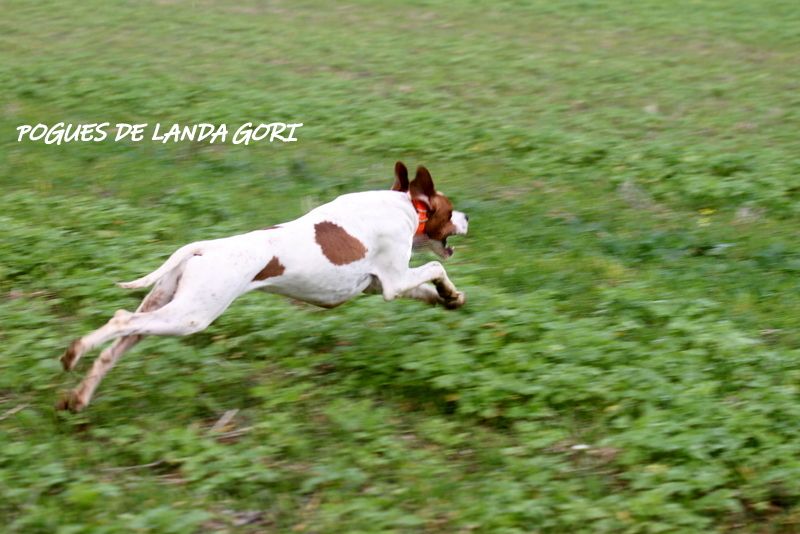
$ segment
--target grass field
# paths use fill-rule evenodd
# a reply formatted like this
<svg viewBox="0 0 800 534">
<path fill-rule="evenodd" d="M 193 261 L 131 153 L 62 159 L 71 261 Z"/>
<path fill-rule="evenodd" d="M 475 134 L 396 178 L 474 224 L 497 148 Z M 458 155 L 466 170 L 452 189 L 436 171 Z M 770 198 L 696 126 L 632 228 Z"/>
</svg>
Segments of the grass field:
<svg viewBox="0 0 800 534">
<path fill-rule="evenodd" d="M 233 532 L 254 533 L 800 532 L 800 10 L 793 0 L 455 2 L 420 0 L 412 3 L 275 1 L 33 2 L 2 0 L 0 12 L 0 530 L 11 533 Z M 457 312 L 366 296 L 327 312 L 260 293 L 244 296 L 206 332 L 182 339 L 151 338 L 126 355 L 103 383 L 89 411 L 67 416 L 52 409 L 60 392 L 76 385 L 88 366 L 62 374 L 57 358 L 70 340 L 99 326 L 118 308 L 134 309 L 142 295 L 113 286 L 153 270 L 176 247 L 195 239 L 220 237 L 288 220 L 344 192 L 390 187 L 396 159 L 429 166 L 438 185 L 470 216 L 470 231 L 445 267 L 469 303 Z M 239 145 L 194 143 L 17 143 L 17 125 L 61 122 L 199 123 L 304 122 L 296 143 Z M 229 409 L 239 411 L 220 432 L 211 428 Z"/>
</svg>

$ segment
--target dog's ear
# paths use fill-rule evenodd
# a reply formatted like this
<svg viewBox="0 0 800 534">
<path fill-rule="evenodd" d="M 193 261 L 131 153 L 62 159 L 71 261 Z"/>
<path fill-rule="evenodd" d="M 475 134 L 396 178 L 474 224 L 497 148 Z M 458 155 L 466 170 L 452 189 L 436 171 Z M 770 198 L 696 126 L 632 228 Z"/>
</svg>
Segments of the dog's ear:
<svg viewBox="0 0 800 534">
<path fill-rule="evenodd" d="M 421 166 L 417 168 L 415 179 L 410 183 L 410 190 L 412 198 L 422 201 L 430 207 L 431 198 L 436 194 L 432 178 L 426 167 Z"/>
<path fill-rule="evenodd" d="M 395 180 L 394 184 L 391 189 L 395 191 L 407 192 L 409 188 L 408 171 L 405 165 L 400 161 L 395 162 Z"/>
</svg>

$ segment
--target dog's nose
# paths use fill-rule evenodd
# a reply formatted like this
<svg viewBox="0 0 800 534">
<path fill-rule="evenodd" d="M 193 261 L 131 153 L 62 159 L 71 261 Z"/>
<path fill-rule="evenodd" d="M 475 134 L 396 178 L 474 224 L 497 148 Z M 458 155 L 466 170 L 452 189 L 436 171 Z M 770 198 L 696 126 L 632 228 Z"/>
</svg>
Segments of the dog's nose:
<svg viewBox="0 0 800 534">
<path fill-rule="evenodd" d="M 468 223 L 469 219 L 469 215 L 467 214 L 463 215 L 465 216 L 465 219 Z"/>
</svg>

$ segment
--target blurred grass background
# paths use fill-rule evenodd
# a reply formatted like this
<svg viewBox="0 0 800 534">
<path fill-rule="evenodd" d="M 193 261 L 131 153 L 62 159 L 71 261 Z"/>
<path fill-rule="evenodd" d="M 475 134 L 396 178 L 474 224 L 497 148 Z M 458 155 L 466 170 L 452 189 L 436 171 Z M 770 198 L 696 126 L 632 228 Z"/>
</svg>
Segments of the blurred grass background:
<svg viewBox="0 0 800 534">
<path fill-rule="evenodd" d="M 800 216 L 800 11 L 793 1 L 537 1 L 380 3 L 153 1 L 26 2 L 2 0 L 0 23 L 0 512 L 6 532 L 631 532 L 800 532 L 800 249 L 797 230 Z M 116 308 L 134 308 L 139 297 L 112 286 L 150 271 L 180 244 L 276 224 L 345 192 L 389 187 L 396 159 L 429 166 L 438 185 L 470 216 L 470 235 L 458 241 L 447 271 L 470 302 L 453 313 L 415 303 L 364 298 L 327 312 L 266 295 L 246 295 L 206 332 L 184 339 L 149 339 L 124 357 L 102 385 L 90 411 L 74 417 L 53 413 L 57 392 L 76 384 L 86 364 L 74 375 L 62 375 L 56 358 L 71 339 L 101 325 Z M 241 146 L 194 143 L 76 143 L 58 146 L 16 141 L 17 125 L 62 122 L 184 123 L 304 122 L 296 143 Z M 221 433 L 210 429 L 227 410 L 239 410 Z"/>
</svg>

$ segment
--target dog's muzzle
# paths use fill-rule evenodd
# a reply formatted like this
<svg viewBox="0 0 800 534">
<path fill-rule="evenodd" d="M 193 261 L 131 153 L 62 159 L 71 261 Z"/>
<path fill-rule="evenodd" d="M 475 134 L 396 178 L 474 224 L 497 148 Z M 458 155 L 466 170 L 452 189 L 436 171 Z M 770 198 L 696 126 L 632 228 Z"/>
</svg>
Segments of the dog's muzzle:
<svg viewBox="0 0 800 534">
<path fill-rule="evenodd" d="M 451 217 L 451 221 L 456 229 L 454 235 L 466 235 L 468 230 L 468 222 L 469 218 L 466 214 L 462 212 L 454 211 Z"/>
</svg>

